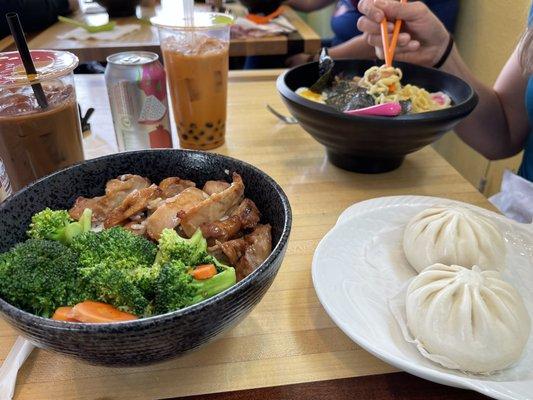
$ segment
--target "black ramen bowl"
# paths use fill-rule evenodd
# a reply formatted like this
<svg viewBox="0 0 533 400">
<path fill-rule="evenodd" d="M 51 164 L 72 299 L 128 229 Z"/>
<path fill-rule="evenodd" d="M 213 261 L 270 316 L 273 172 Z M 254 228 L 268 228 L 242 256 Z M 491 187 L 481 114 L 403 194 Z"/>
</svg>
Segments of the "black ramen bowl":
<svg viewBox="0 0 533 400">
<path fill-rule="evenodd" d="M 241 321 L 261 299 L 272 283 L 279 269 L 285 253 L 291 225 L 291 211 L 287 197 L 275 181 L 257 168 L 238 160 L 216 154 L 181 150 L 149 150 L 116 154 L 84 162 L 53 174 L 34 183 L 13 195 L 0 206 L 0 252 L 6 251 L 16 244 L 26 239 L 25 233 L 32 215 L 46 207 L 58 209 L 69 208 L 78 196 L 92 197 L 102 194 L 107 181 L 122 174 L 139 174 L 157 182 L 166 177 L 177 176 L 192 180 L 199 184 L 211 179 L 231 181 L 231 172 L 235 171 L 241 175 L 246 186 L 245 195 L 255 202 L 262 214 L 262 221 L 272 225 L 272 253 L 254 272 L 231 288 L 203 302 L 174 312 L 134 321 L 102 324 L 65 323 L 36 316 L 21 310 L 0 299 L 0 313 L 6 321 L 37 346 L 71 356 L 90 363 L 111 366 L 133 366 L 153 363 L 179 356 L 209 342 Z"/>
<path fill-rule="evenodd" d="M 267 15 L 273 12 L 281 5 L 282 1 L 280 0 L 276 0 L 272 1 L 268 0 L 240 0 L 240 3 L 246 7 L 250 13 L 257 14 L 262 14 Z"/>
<path fill-rule="evenodd" d="M 141 0 L 96 0 L 98 4 L 105 8 L 110 18 L 121 17 L 126 17 L 135 15 L 136 11 L 136 7 L 141 4 Z"/>
<path fill-rule="evenodd" d="M 472 112 L 478 101 L 477 94 L 467 83 L 457 77 L 438 70 L 400 62 L 393 64 L 403 71 L 402 84 L 410 83 L 426 89 L 431 92 L 442 91 L 452 98 L 452 107 L 436 111 L 392 117 L 355 116 L 347 115 L 328 106 L 304 98 L 295 93 L 298 88 L 311 86 L 318 78 L 318 63 L 314 62 L 296 67 L 287 71 L 278 78 L 277 87 L 291 114 L 299 121 L 300 125 L 318 141 L 325 146 L 328 158 L 334 165 L 347 170 L 365 173 L 379 173 L 394 170 L 401 165 L 406 155 L 415 151 L 435 141 Z M 334 75 L 341 73 L 362 76 L 367 69 L 378 64 L 374 61 L 360 60 L 336 60 L 334 70 Z"/>
</svg>

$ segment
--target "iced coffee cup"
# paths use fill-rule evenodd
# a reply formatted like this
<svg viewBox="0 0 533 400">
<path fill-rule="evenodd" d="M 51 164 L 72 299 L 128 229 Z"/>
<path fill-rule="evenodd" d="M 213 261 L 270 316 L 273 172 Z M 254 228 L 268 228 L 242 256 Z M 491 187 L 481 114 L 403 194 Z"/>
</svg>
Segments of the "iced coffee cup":
<svg viewBox="0 0 533 400">
<path fill-rule="evenodd" d="M 37 71 L 37 76 L 27 77 L 18 52 L 0 53 L 0 155 L 13 190 L 18 190 L 35 180 L 84 159 L 80 121 L 72 72 L 78 63 L 77 57 L 70 53 L 59 51 L 38 50 L 30 52 Z M 31 84 L 41 84 L 46 97 L 47 107 L 41 107 L 36 99 Z"/>
<path fill-rule="evenodd" d="M 225 140 L 227 97 L 228 55 L 231 18 L 225 14 L 209 13 L 195 13 L 193 23 L 181 22 L 175 23 L 176 19 L 169 23 L 164 16 L 155 17 L 151 20 L 159 29 L 159 35 L 174 117 L 181 148 L 204 150 L 212 149 L 221 146 Z"/>
</svg>

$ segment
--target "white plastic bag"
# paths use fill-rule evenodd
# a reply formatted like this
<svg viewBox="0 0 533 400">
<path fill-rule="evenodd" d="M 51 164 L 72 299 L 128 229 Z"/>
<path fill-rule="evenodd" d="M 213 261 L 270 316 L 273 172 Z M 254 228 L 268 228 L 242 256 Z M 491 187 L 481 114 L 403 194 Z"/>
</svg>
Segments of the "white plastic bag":
<svg viewBox="0 0 533 400">
<path fill-rule="evenodd" d="M 533 219 L 533 183 L 515 174 L 508 170 L 504 170 L 501 191 L 488 199 L 495 206 L 507 217 L 522 223 L 532 223 Z"/>
</svg>

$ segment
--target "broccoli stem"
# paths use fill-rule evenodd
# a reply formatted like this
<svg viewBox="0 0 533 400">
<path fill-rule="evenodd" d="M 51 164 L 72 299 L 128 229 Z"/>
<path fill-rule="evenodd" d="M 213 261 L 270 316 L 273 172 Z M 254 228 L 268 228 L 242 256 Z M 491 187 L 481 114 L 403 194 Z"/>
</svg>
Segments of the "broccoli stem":
<svg viewBox="0 0 533 400">
<path fill-rule="evenodd" d="M 236 282 L 236 276 L 235 269 L 231 267 L 226 267 L 224 271 L 219 273 L 211 278 L 203 281 L 196 280 L 192 283 L 197 289 L 197 295 L 193 299 L 192 304 L 195 304 L 208 298 L 212 297 L 234 285 Z"/>
</svg>

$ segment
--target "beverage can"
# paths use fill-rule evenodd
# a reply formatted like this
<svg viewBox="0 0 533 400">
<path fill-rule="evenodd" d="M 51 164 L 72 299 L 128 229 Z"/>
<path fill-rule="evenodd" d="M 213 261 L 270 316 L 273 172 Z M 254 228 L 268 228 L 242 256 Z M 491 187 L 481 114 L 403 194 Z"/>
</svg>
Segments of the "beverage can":
<svg viewBox="0 0 533 400">
<path fill-rule="evenodd" d="M 117 142 L 120 151 L 139 150 L 153 148 L 172 148 L 168 107 L 165 71 L 156 53 L 141 51 L 131 51 L 114 54 L 107 58 L 108 63 L 105 73 L 105 77 Z"/>
<path fill-rule="evenodd" d="M 12 191 L 9 179 L 5 167 L 1 158 L 0 159 L 0 203 L 1 203 L 8 197 L 12 194 Z"/>
</svg>

